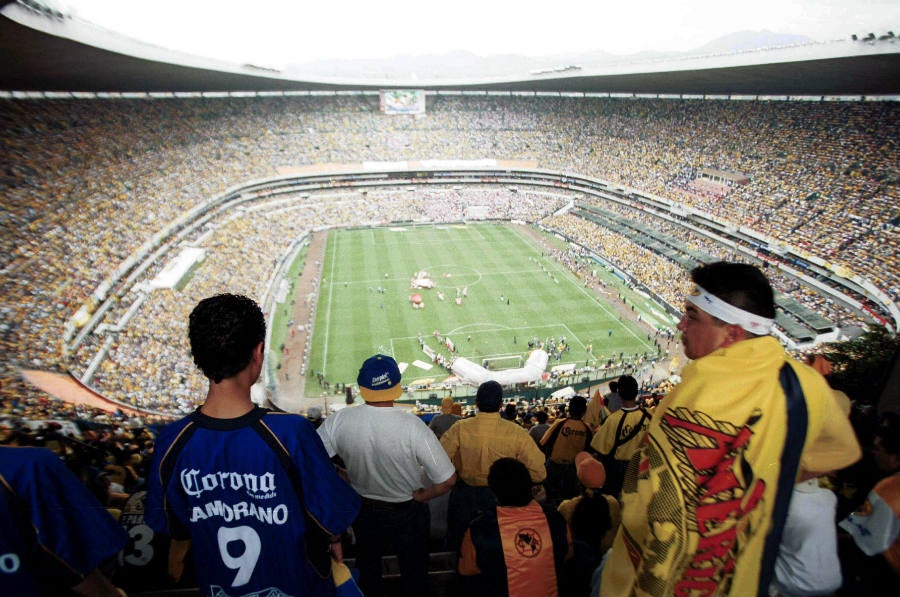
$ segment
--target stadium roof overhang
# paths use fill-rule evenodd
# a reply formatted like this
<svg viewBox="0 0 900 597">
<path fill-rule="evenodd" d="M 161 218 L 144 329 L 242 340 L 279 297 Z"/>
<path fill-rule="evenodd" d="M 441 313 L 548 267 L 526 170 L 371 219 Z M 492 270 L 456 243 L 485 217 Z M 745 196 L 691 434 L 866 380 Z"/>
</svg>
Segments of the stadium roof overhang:
<svg viewBox="0 0 900 597">
<path fill-rule="evenodd" d="M 45 15 L 19 15 L 26 12 L 18 5 L 8 5 L 0 16 L 0 89 L 12 91 L 169 92 L 370 90 L 404 87 L 444 90 L 461 90 L 662 94 L 835 95 L 900 95 L 900 46 L 892 43 L 886 53 L 864 52 L 856 55 L 829 57 L 796 55 L 791 59 L 752 64 L 732 61 L 700 60 L 638 71 L 608 69 L 595 75 L 586 70 L 574 76 L 531 77 L 449 82 L 436 81 L 416 83 L 300 80 L 248 65 L 238 66 L 182 55 L 144 44 L 104 44 L 96 40 L 115 38 L 115 34 L 88 30 L 88 44 L 70 35 L 74 26 Z"/>
</svg>

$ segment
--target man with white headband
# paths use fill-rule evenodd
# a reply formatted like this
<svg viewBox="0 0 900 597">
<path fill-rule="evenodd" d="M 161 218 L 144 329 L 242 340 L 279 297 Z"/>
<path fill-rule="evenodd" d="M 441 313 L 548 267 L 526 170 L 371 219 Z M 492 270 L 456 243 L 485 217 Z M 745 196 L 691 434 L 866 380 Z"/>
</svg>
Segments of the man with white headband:
<svg viewBox="0 0 900 597">
<path fill-rule="evenodd" d="M 694 360 L 682 370 L 682 382 L 658 405 L 642 446 L 629 463 L 622 491 L 622 524 L 603 571 L 599 595 L 755 595 L 768 588 L 780 540 L 780 532 L 795 481 L 849 466 L 862 455 L 853 431 L 823 377 L 809 367 L 789 358 L 777 339 L 768 335 L 775 320 L 774 292 L 762 272 L 749 264 L 718 262 L 698 267 L 690 273 L 695 286 L 686 299 L 683 318 L 678 326 L 687 358 Z"/>
</svg>

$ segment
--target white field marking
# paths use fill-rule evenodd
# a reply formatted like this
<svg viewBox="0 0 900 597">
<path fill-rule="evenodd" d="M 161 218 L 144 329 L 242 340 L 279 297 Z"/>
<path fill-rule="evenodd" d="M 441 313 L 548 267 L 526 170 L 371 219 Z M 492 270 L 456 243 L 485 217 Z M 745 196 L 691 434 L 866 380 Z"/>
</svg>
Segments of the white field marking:
<svg viewBox="0 0 900 597">
<path fill-rule="evenodd" d="M 586 345 L 582 342 L 580 338 L 572 332 L 570 328 L 568 328 L 567 324 L 563 323 L 561 324 L 567 331 L 567 336 L 566 334 L 567 340 L 570 336 L 572 337 L 581 345 L 582 349 L 586 349 Z"/>
<path fill-rule="evenodd" d="M 507 331 L 516 329 L 518 328 L 513 328 L 499 324 L 487 322 L 479 322 L 475 323 L 467 324 L 454 329 L 447 332 L 448 335 L 473 331 Z"/>
<path fill-rule="evenodd" d="M 434 237 L 428 237 L 427 239 L 423 238 L 419 240 L 409 240 L 407 244 L 414 246 L 424 246 L 445 245 L 448 241 L 444 239 L 431 239 Z"/>
<path fill-rule="evenodd" d="M 330 328 L 330 314 L 333 295 L 335 262 L 336 262 L 335 254 L 337 249 L 337 240 L 339 235 L 329 235 L 329 238 L 334 238 L 334 245 L 329 253 L 332 259 L 332 263 L 329 281 L 329 294 L 328 305 L 326 311 L 326 316 L 325 339 L 323 351 L 322 376 L 326 376 Z"/>
<path fill-rule="evenodd" d="M 570 278 L 570 283 L 586 296 L 594 300 L 601 308 L 605 312 L 614 320 L 618 323 L 618 318 L 606 308 L 606 306 L 594 294 L 593 296 L 580 284 L 574 283 Z M 650 348 L 650 347 L 645 338 L 636 334 L 632 329 L 622 324 L 618 324 L 620 328 L 623 328 L 639 342 L 642 347 Z"/>
<path fill-rule="evenodd" d="M 543 271 L 538 268 L 522 269 L 491 272 L 484 273 L 473 268 L 469 268 L 478 275 L 478 281 L 466 284 L 471 287 L 479 282 L 486 276 L 495 276 L 514 275 L 529 274 Z M 470 275 L 467 273 L 462 273 L 450 271 L 441 273 L 450 273 L 453 275 L 448 279 L 441 276 L 431 278 L 436 283 L 436 287 L 441 287 L 445 288 L 457 286 L 451 281 L 455 280 L 452 276 L 457 276 Z M 427 266 L 420 268 L 431 273 L 437 271 L 441 266 Z M 450 280 L 450 282 L 443 285 L 436 282 L 439 280 Z M 366 281 L 360 282 L 358 281 L 354 283 L 361 283 L 370 284 L 374 281 Z M 569 270 L 556 270 L 563 274 Z"/>
<path fill-rule="evenodd" d="M 459 273 L 452 268 L 459 268 L 460 271 L 467 269 L 476 274 L 477 278 L 474 282 L 463 284 L 466 286 L 472 286 L 482 281 L 483 275 L 479 270 L 472 268 L 468 268 L 464 266 L 458 266 L 455 264 L 438 264 L 430 266 L 427 265 L 421 268 L 420 271 L 426 271 L 432 274 L 432 280 L 435 281 L 436 287 L 441 286 L 438 282 L 440 280 L 453 280 L 453 275 L 463 276 L 472 275 L 469 273 Z M 452 274 L 449 279 L 442 276 L 446 273 Z M 456 286 L 448 281 L 446 288 Z M 451 271 L 440 271 L 441 268 L 451 268 Z M 441 272 L 435 277 L 436 272 Z M 495 276 L 500 274 L 491 274 Z"/>
<path fill-rule="evenodd" d="M 534 241 L 530 237 L 526 237 L 517 227 L 509 226 L 508 228 L 512 230 L 521 243 L 526 246 L 529 251 L 533 253 L 536 257 L 540 256 L 540 258 L 546 260 L 546 257 L 543 256 L 544 250 L 536 246 Z M 549 262 L 556 265 L 556 262 L 550 260 Z"/>
<path fill-rule="evenodd" d="M 481 323 L 475 323 L 462 326 L 446 333 L 446 335 L 463 333 L 471 331 L 479 331 L 471 328 L 476 328 L 480 326 L 492 326 L 480 331 L 486 332 L 503 331 L 514 331 L 514 332 L 535 330 L 549 328 L 558 328 L 561 326 L 568 328 L 563 324 L 549 324 L 537 326 L 529 325 L 515 327 L 507 326 L 503 326 L 499 324 Z"/>
<path fill-rule="evenodd" d="M 597 296 L 590 293 L 584 288 L 582 284 L 577 283 L 577 278 L 570 271 L 551 259 L 543 258 L 553 265 L 557 270 L 562 272 L 563 277 L 583 294 L 591 299 L 600 306 L 603 311 L 612 319 L 617 321 L 617 317 L 601 302 Z M 643 347 L 650 348 L 650 344 L 647 343 L 646 339 L 638 335 L 632 330 L 626 326 L 619 324 L 619 326 L 623 328 L 638 341 Z M 522 238 L 522 233 L 516 229 L 516 233 Z"/>
</svg>

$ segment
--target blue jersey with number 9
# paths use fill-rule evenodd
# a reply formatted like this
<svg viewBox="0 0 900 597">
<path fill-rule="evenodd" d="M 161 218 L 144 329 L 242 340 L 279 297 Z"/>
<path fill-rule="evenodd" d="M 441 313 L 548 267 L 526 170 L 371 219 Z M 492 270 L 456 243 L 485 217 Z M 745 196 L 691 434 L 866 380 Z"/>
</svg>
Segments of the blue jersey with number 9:
<svg viewBox="0 0 900 597">
<path fill-rule="evenodd" d="M 190 539 L 198 585 L 203 594 L 236 596 L 333 594 L 331 578 L 320 579 L 305 558 L 303 507 L 325 529 L 334 535 L 342 532 L 354 521 L 361 501 L 353 489 L 338 476 L 314 428 L 304 417 L 257 409 L 237 419 L 214 419 L 197 412 L 167 427 L 159 434 L 150 480 L 145 518 L 150 527 L 175 539 Z M 252 425 L 260 425 L 273 434 L 291 457 L 302 479 L 303 503 L 298 499 L 290 478 L 278 456 Z"/>
</svg>

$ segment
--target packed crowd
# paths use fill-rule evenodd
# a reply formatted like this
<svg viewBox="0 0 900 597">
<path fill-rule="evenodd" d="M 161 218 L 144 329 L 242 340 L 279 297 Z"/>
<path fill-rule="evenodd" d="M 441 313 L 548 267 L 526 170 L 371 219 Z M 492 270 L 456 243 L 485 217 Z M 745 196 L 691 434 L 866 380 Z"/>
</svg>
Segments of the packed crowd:
<svg viewBox="0 0 900 597">
<path fill-rule="evenodd" d="M 376 97 L 131 100 L 4 100 L 0 106 L 5 161 L 2 179 L 3 305 L 0 309 L 0 341 L 4 354 L 0 378 L 4 399 L 28 392 L 16 375 L 19 369 L 59 367 L 62 326 L 118 266 L 163 226 L 229 187 L 301 166 L 400 160 L 489 158 L 532 161 L 544 168 L 587 174 L 682 202 L 808 250 L 867 278 L 894 299 L 900 297 L 897 222 L 898 186 L 895 155 L 900 123 L 895 103 L 714 102 L 702 101 L 432 96 L 425 117 L 384 116 L 379 112 Z M 94 380 L 101 390 L 128 405 L 169 409 L 174 399 L 187 409 L 199 380 L 186 364 L 161 364 L 184 340 L 164 322 L 179 320 L 196 298 L 226 287 L 262 297 L 273 266 L 291 241 L 309 228 L 411 219 L 459 218 L 467 204 L 485 205 L 485 199 L 435 197 L 432 191 L 371 191 L 367 197 L 337 193 L 278 211 L 240 211 L 227 221 L 210 223 L 202 232 L 208 260 L 183 292 L 149 292 L 139 313 L 114 341 L 110 358 L 102 362 Z M 578 233 L 599 252 L 646 278 L 645 284 L 676 301 L 679 292 L 671 287 L 678 266 L 608 234 L 598 234 L 570 216 L 559 216 L 554 223 Z M 490 216 L 536 221 L 552 213 L 556 199 L 520 192 L 514 197 L 494 189 Z M 751 183 L 731 186 L 724 197 L 694 191 L 681 174 L 698 166 L 746 173 Z M 82 366 L 90 362 L 106 338 L 89 336 L 73 359 Z M 810 305 L 847 322 L 847 315 L 809 295 Z M 115 314 L 125 312 L 139 297 L 122 296 Z"/>
<path fill-rule="evenodd" d="M 149 293 L 142 287 L 125 296 L 107 313 L 107 321 L 114 323 L 128 311 L 134 300 L 146 296 L 143 306 L 117 338 L 91 384 L 102 393 L 130 406 L 156 411 L 187 412 L 195 406 L 196 388 L 202 386 L 186 351 L 177 352 L 174 360 L 168 359 L 174 347 L 184 347 L 186 340 L 178 320 L 198 298 L 229 288 L 257 296 L 264 296 L 277 260 L 287 253 L 293 242 L 307 231 L 311 222 L 333 226 L 429 218 L 433 221 L 461 221 L 468 205 L 488 205 L 492 215 L 506 219 L 539 219 L 551 210 L 559 207 L 560 202 L 523 193 L 515 199 L 494 189 L 427 191 L 410 200 L 406 189 L 373 192 L 353 199 L 337 194 L 314 195 L 287 206 L 278 204 L 275 208 L 255 211 L 232 218 L 213 229 L 200 231 L 209 250 L 203 266 L 196 271 L 188 287 L 179 292 L 159 291 Z M 75 362 L 83 364 L 91 361 L 106 339 L 98 335 L 90 335 L 75 356 Z"/>
<path fill-rule="evenodd" d="M 399 363 L 380 353 L 363 361 L 356 380 L 362 404 L 307 415 L 312 425 L 297 415 L 260 409 L 250 398 L 265 364 L 266 317 L 257 302 L 226 292 L 201 299 L 189 312 L 186 350 L 208 383 L 202 407 L 162 428 L 49 420 L 15 429 L 4 419 L 0 460 L 3 575 L 24 594 L 57 594 L 65 587 L 93 597 L 123 595 L 111 582 L 131 590 L 197 587 L 203 595 L 258 594 L 262 589 L 292 594 L 331 593 L 343 555 L 354 555 L 364 595 L 387 596 L 382 557 L 396 553 L 401 595 L 430 594 L 429 552 L 450 553 L 455 595 L 621 595 L 629 585 L 649 594 L 671 594 L 701 581 L 711 594 L 792 594 L 809 587 L 824 595 L 844 588 L 849 595 L 894 581 L 900 569 L 900 515 L 895 506 L 900 470 L 896 413 L 876 412 L 860 388 L 831 389 L 826 358 L 812 358 L 808 367 L 791 361 L 778 341 L 764 332 L 775 318 L 774 292 L 763 272 L 750 264 L 719 261 L 690 271 L 696 290 L 685 298 L 685 314 L 677 325 L 688 364 L 681 380 L 661 401 L 656 393 L 644 398 L 637 378 L 628 374 L 608 383 L 609 392 L 544 402 L 530 413 L 537 423 L 528 427 L 519 402 L 504 402 L 504 388 L 492 379 L 478 385 L 474 416 L 463 418 L 449 396 L 428 425 L 394 404 L 403 394 Z M 686 555 L 656 563 L 661 527 L 680 537 L 673 546 Z M 565 349 L 566 340 L 551 336 L 542 342 Z M 44 566 L 37 552 L 55 557 Z"/>
<path fill-rule="evenodd" d="M 561 595 L 596 595 L 599 576 L 595 570 L 611 546 L 622 519 L 621 476 L 634 448 L 609 451 L 608 437 L 621 418 L 650 416 L 672 385 L 638 387 L 633 378 L 626 375 L 589 397 L 544 398 L 531 401 L 505 399 L 498 409 L 500 418 L 526 430 L 546 467 L 546 478 L 527 494 L 547 510 L 558 511 L 566 525 L 570 548 L 563 563 L 559 554 L 556 580 Z M 176 583 L 166 572 L 167 538 L 150 532 L 144 514 L 147 487 L 161 422 L 104 413 L 51 400 L 17 404 L 0 415 L 0 447 L 42 447 L 52 452 L 130 535 L 119 557 L 105 562 L 101 568 L 116 586 L 133 593 L 173 591 L 192 595 L 197 583 L 190 565 Z M 817 548 L 820 556 L 840 563 L 839 569 L 819 572 L 831 582 L 836 577 L 837 595 L 853 595 L 877 589 L 886 572 L 883 558 L 862 552 L 848 532 L 838 530 L 837 522 L 848 518 L 863 505 L 875 485 L 898 473 L 900 449 L 896 441 L 897 416 L 893 413 L 877 414 L 866 402 L 853 401 L 849 416 L 864 451 L 863 461 L 815 481 L 816 491 L 835 496 L 835 521 L 815 521 L 839 539 Z M 451 542 L 462 541 L 457 577 L 449 585 L 454 594 L 479 594 L 486 579 L 466 568 L 467 538 L 453 537 L 453 523 L 456 505 L 445 496 L 432 502 L 430 552 L 454 551 Z M 439 439 L 462 420 L 474 420 L 480 411 L 445 398 L 438 412 L 429 409 L 417 413 Z M 803 582 L 802 575 L 814 571 L 790 559 L 784 564 L 791 580 Z M 306 415 L 316 429 L 330 418 L 314 406 Z M 360 554 L 357 544 L 345 544 L 344 557 L 355 558 Z M 533 563 L 541 571 L 536 578 L 547 579 L 543 566 Z M 32 425 L 22 425 L 22 416 L 32 421 Z M 643 417 L 637 428 L 646 430 Z M 447 450 L 452 443 L 440 442 Z M 623 379 L 634 385 L 625 388 Z M 504 493 L 497 498 L 501 507 Z M 633 442 L 640 444 L 640 433 Z"/>
<path fill-rule="evenodd" d="M 605 229 L 586 219 L 568 213 L 554 216 L 544 222 L 547 226 L 560 231 L 592 251 L 602 256 L 621 269 L 630 272 L 639 272 L 642 283 L 672 305 L 677 305 L 688 289 L 687 283 L 680 284 L 673 282 L 682 279 L 682 268 L 668 259 L 617 234 Z"/>
<path fill-rule="evenodd" d="M 671 276 L 682 270 L 680 266 L 619 232 L 615 226 L 608 227 L 570 213 L 566 213 L 544 220 L 543 225 L 558 231 L 606 259 L 625 272 L 641 272 L 637 277 L 641 283 L 671 305 L 677 306 L 686 289 L 673 286 Z M 791 297 L 812 311 L 826 317 L 840 327 L 865 326 L 869 320 L 819 292 L 813 290 L 798 280 L 777 272 L 769 273 L 774 287 L 780 292 Z M 741 253 L 684 228 L 645 215 L 634 218 L 683 242 L 692 249 L 714 258 L 732 261 L 740 261 L 746 259 Z M 617 212 L 628 211 L 620 207 Z"/>
</svg>

